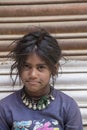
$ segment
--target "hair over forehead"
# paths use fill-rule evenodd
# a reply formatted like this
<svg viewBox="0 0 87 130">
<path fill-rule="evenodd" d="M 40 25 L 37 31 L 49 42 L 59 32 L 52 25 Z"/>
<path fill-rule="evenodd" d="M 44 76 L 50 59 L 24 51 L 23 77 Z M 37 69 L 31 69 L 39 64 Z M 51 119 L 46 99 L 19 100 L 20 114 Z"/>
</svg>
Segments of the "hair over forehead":
<svg viewBox="0 0 87 130">
<path fill-rule="evenodd" d="M 27 34 L 18 41 L 17 40 L 16 45 L 13 51 L 14 55 L 15 55 L 15 59 L 17 59 L 18 56 L 24 55 L 28 55 L 33 52 L 35 52 L 40 56 L 42 57 L 42 55 L 45 59 L 45 57 L 51 61 L 53 63 L 57 63 L 60 58 L 61 54 L 61 51 L 58 44 L 57 40 L 53 37 L 46 31 L 42 29 L 40 31 L 40 29 L 38 30 L 36 32 L 36 30 Z"/>
</svg>

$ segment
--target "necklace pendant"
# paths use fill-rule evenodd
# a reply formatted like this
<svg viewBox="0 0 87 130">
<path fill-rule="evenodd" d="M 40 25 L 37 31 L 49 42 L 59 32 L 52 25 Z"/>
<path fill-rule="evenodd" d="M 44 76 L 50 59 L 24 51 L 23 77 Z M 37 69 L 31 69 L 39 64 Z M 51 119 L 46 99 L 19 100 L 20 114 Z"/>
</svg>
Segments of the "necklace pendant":
<svg viewBox="0 0 87 130">
<path fill-rule="evenodd" d="M 35 103 L 33 106 L 33 110 L 36 110 L 37 108 Z"/>
<path fill-rule="evenodd" d="M 51 100 L 55 100 L 55 98 L 51 95 L 50 94 Z"/>
<path fill-rule="evenodd" d="M 38 107 L 38 110 L 41 110 L 42 108 L 40 104 Z"/>
<path fill-rule="evenodd" d="M 23 103 L 26 104 L 26 99 L 25 100 L 24 98 Z"/>
<path fill-rule="evenodd" d="M 43 104 L 42 107 L 44 110 L 46 108 L 45 104 Z"/>
<path fill-rule="evenodd" d="M 48 98 L 47 102 L 48 106 L 50 104 L 50 100 Z"/>
<path fill-rule="evenodd" d="M 30 108 L 32 108 L 32 103 L 30 102 L 28 106 Z"/>
<path fill-rule="evenodd" d="M 28 100 L 26 100 L 26 106 L 30 105 L 29 104 Z"/>
</svg>

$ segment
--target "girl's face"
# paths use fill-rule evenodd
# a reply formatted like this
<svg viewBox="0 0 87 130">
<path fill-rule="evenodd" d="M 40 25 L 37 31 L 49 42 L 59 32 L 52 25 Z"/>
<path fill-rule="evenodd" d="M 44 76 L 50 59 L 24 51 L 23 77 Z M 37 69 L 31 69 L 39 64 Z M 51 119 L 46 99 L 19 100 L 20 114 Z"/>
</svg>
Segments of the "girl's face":
<svg viewBox="0 0 87 130">
<path fill-rule="evenodd" d="M 51 74 L 51 70 L 50 72 L 49 68 L 45 62 L 46 61 L 44 61 L 36 54 L 34 53 L 30 55 L 27 59 L 23 67 L 23 71 L 22 69 L 20 76 L 27 92 L 29 95 L 34 96 L 41 96 L 47 93 L 48 91 L 49 93 L 49 82 Z"/>
</svg>

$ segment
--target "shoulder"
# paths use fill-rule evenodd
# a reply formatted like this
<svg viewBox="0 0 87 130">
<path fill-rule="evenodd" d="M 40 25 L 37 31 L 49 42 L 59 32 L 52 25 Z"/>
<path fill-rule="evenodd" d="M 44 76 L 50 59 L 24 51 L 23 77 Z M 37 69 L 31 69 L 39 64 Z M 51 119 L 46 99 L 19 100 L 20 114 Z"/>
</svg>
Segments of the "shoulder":
<svg viewBox="0 0 87 130">
<path fill-rule="evenodd" d="M 17 99 L 20 97 L 21 89 L 17 91 L 16 91 L 4 98 L 0 100 L 0 106 L 4 106 L 14 103 L 16 100 Z"/>
<path fill-rule="evenodd" d="M 80 109 L 76 100 L 70 96 L 62 92 L 55 89 L 54 90 L 56 94 L 56 106 L 60 107 L 60 111 L 62 109 L 66 115 L 67 116 L 69 116 L 69 118 L 72 114 L 74 117 L 77 112 L 77 116 L 81 116 Z"/>
<path fill-rule="evenodd" d="M 57 89 L 54 89 L 54 92 L 57 98 L 60 98 L 66 100 L 73 100 L 73 98 L 65 93 Z"/>
<path fill-rule="evenodd" d="M 68 95 L 63 92 L 60 91 L 56 89 L 54 89 L 54 92 L 56 97 L 57 103 L 58 101 L 61 105 L 62 104 L 67 107 L 74 106 L 74 107 L 78 107 L 78 105 L 74 98 Z"/>
</svg>

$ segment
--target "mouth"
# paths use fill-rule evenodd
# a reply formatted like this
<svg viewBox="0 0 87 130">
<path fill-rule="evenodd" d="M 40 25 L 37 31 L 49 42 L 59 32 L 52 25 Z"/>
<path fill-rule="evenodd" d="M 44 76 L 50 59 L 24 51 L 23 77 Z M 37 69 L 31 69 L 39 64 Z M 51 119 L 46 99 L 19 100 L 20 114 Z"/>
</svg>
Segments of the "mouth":
<svg viewBox="0 0 87 130">
<path fill-rule="evenodd" d="M 36 81 L 25 81 L 28 83 L 32 85 L 36 85 L 41 83 L 37 81 Z"/>
</svg>

